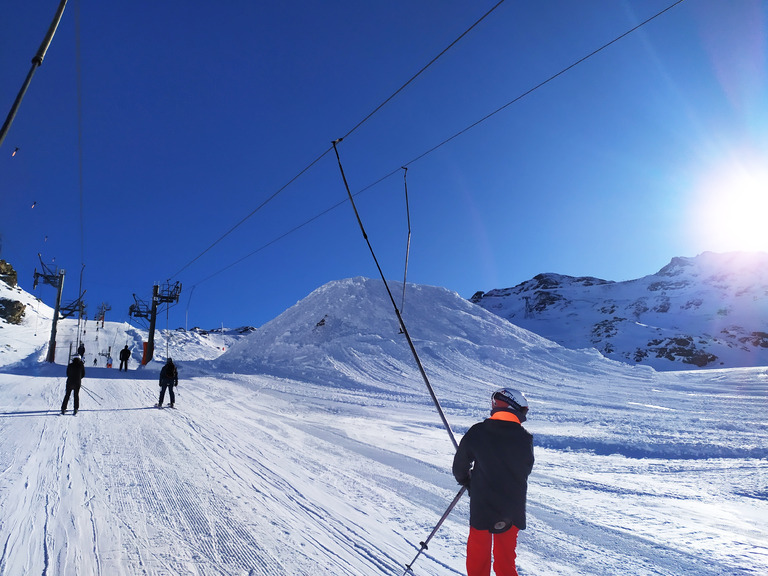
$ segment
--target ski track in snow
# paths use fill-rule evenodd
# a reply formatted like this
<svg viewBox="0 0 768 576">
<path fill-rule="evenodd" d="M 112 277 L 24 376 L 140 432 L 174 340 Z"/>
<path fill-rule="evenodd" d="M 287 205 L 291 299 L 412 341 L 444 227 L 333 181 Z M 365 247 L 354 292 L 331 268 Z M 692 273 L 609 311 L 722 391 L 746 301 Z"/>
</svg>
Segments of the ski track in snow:
<svg viewBox="0 0 768 576">
<path fill-rule="evenodd" d="M 176 409 L 156 409 L 158 363 L 126 373 L 88 366 L 78 416 L 57 414 L 64 392 L 64 366 L 40 364 L 44 338 L 24 340 L 24 356 L 0 369 L 0 576 L 25 574 L 302 576 L 401 575 L 459 488 L 450 474 L 453 448 L 390 314 L 326 313 L 343 301 L 371 311 L 375 303 L 355 293 L 361 281 L 345 281 L 348 298 L 331 289 L 319 289 L 311 314 L 295 308 L 286 312 L 288 331 L 269 325 L 218 366 L 207 363 L 224 344 L 187 334 L 175 357 L 181 358 Z M 761 576 L 768 573 L 768 377 L 764 368 L 665 373 L 608 362 L 594 352 L 564 350 L 427 287 L 410 294 L 414 341 L 457 438 L 486 414 L 491 389 L 509 385 L 525 390 L 533 407 L 527 427 L 534 435 L 536 462 L 529 484 L 529 528 L 520 534 L 518 554 L 520 576 Z M 413 567 L 416 576 L 463 575 L 469 504 L 463 498 Z M 101 337 L 108 342 L 142 340 L 137 330 L 108 324 Z M 67 321 L 60 323 L 62 341 L 74 331 Z M 356 322 L 386 324 L 371 326 L 363 338 Z M 435 313 L 422 297 L 443 307 Z"/>
<path fill-rule="evenodd" d="M 177 391 L 177 409 L 153 409 L 157 387 L 151 379 L 114 378 L 114 371 L 92 369 L 84 383 L 104 400 L 101 406 L 81 391 L 81 412 L 73 418 L 45 408 L 59 404 L 63 378 L 0 376 L 4 403 L 0 425 L 2 574 L 257 574 L 401 574 L 456 489 L 446 466 L 452 450 L 440 425 L 430 425 L 428 407 L 376 406 L 377 417 L 357 407 L 345 413 L 333 404 L 339 390 L 330 390 L 325 399 L 313 388 L 316 410 L 306 414 L 300 399 L 308 393 L 306 384 L 271 381 L 257 377 L 183 380 Z M 519 552 L 521 574 L 615 574 L 701 576 L 720 574 L 760 574 L 768 557 L 758 527 L 749 530 L 747 519 L 732 516 L 744 509 L 757 524 L 767 509 L 763 485 L 749 483 L 766 476 L 765 458 L 693 459 L 639 458 L 574 449 L 539 447 L 529 495 L 530 528 L 521 534 Z M 462 574 L 467 502 L 462 500 L 418 562 L 416 574 Z M 713 524 L 703 531 L 673 515 L 685 509 L 690 519 L 698 506 L 699 522 Z M 716 492 L 743 476 L 740 491 L 718 496 Z M 721 510 L 725 501 L 739 502 L 732 514 Z"/>
</svg>

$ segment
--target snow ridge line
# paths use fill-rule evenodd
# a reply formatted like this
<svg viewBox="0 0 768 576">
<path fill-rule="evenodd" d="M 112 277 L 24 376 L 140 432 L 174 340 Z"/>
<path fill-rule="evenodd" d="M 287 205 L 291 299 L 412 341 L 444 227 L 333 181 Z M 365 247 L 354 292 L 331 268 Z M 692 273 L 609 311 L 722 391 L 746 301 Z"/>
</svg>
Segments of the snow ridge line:
<svg viewBox="0 0 768 576">
<path fill-rule="evenodd" d="M 48 524 L 50 515 L 49 508 L 49 496 L 50 495 L 46 494 L 45 509 L 45 520 L 43 530 L 43 565 L 42 576 L 47 576 L 48 570 L 50 564 L 50 560 L 47 541 L 48 539 Z"/>
<path fill-rule="evenodd" d="M 95 574 L 102 575 L 101 558 L 99 552 L 99 545 L 98 532 L 94 515 L 93 507 L 90 504 L 95 497 L 95 495 L 87 499 L 83 504 L 89 511 L 89 519 L 91 524 L 93 540 L 93 553 L 97 570 Z M 85 497 L 89 496 L 87 489 L 85 492 Z"/>
</svg>

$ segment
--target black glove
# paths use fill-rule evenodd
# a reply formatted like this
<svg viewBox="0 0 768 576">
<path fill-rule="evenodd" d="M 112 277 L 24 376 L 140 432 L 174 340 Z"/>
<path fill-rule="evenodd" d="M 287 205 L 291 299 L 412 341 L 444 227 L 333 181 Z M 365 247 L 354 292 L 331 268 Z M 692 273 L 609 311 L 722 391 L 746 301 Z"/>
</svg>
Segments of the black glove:
<svg viewBox="0 0 768 576">
<path fill-rule="evenodd" d="M 470 489 L 471 479 L 469 478 L 468 477 L 465 481 L 460 483 L 467 490 L 467 494 L 470 495 Z"/>
</svg>

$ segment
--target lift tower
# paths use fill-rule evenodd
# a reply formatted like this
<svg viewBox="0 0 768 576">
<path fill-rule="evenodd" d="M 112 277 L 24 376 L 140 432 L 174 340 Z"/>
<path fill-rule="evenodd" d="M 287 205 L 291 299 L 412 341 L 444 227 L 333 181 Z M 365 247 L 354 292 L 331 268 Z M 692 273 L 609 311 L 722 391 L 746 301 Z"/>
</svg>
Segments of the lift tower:
<svg viewBox="0 0 768 576">
<path fill-rule="evenodd" d="M 145 365 L 152 360 L 154 352 L 154 337 L 156 322 L 158 304 L 164 304 L 178 303 L 181 290 L 181 283 L 177 282 L 173 285 L 166 281 L 162 288 L 156 283 L 153 287 L 153 293 L 151 307 L 134 295 L 135 304 L 129 306 L 129 315 L 133 317 L 149 319 L 149 331 L 148 340 L 145 346 L 142 360 L 142 364 Z"/>
<path fill-rule="evenodd" d="M 34 276 L 33 289 L 37 287 L 38 283 L 41 281 L 54 287 L 58 290 L 52 321 L 51 333 L 46 361 L 52 364 L 55 360 L 56 339 L 57 329 L 57 324 L 59 316 L 65 274 L 65 270 L 61 269 L 54 273 L 48 266 L 43 263 L 41 255 L 38 254 L 43 271 L 39 273 L 35 267 Z"/>
</svg>

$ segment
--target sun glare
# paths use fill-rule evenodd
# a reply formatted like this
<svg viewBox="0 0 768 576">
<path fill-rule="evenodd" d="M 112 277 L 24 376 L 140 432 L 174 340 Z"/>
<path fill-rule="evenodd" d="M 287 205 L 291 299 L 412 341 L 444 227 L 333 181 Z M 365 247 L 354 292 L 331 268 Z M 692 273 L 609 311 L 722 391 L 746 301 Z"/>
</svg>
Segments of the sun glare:
<svg viewBox="0 0 768 576">
<path fill-rule="evenodd" d="M 703 179 L 693 201 L 691 231 L 702 250 L 723 251 L 768 251 L 768 167 L 757 163 L 734 163 L 721 166 L 714 170 Z"/>
</svg>

